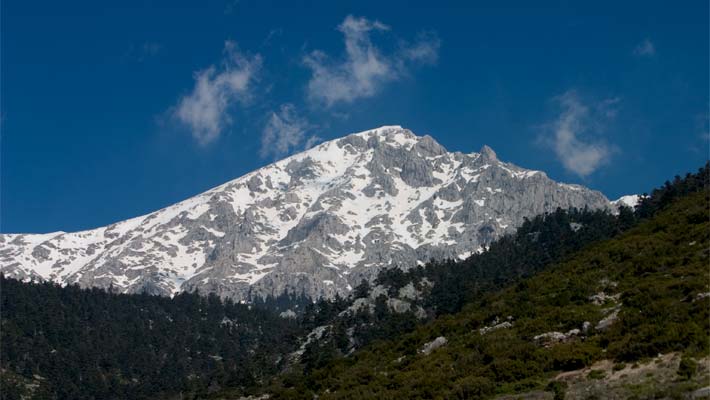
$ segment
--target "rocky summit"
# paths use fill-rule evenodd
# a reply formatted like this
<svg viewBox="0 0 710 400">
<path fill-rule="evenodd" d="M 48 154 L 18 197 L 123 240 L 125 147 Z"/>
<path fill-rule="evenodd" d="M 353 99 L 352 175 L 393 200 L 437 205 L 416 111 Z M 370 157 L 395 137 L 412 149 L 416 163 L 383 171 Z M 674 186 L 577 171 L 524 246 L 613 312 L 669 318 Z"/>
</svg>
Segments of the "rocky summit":
<svg viewBox="0 0 710 400">
<path fill-rule="evenodd" d="M 306 294 L 314 298 L 346 294 L 363 279 L 373 279 L 382 268 L 409 268 L 433 259 L 466 258 L 505 233 L 511 233 L 528 217 L 560 208 L 614 208 L 605 195 L 584 187 L 554 182 L 544 172 L 527 170 L 499 160 L 494 151 L 485 145 L 478 153 L 449 152 L 429 136 L 418 136 L 398 126 L 385 126 L 330 141 L 255 171 L 206 192 L 153 213 L 92 230 L 70 233 L 0 235 L 0 269 L 6 276 L 24 280 L 47 281 L 133 293 L 140 292 L 163 295 L 197 290 L 239 300 L 288 292 Z"/>
</svg>

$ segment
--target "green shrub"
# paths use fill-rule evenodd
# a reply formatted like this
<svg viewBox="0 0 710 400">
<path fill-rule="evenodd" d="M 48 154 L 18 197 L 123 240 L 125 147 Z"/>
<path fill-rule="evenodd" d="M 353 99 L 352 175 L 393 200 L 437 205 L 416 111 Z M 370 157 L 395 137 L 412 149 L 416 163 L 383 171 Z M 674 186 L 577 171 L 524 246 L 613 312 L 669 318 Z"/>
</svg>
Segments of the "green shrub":
<svg viewBox="0 0 710 400">
<path fill-rule="evenodd" d="M 455 382 L 451 391 L 453 398 L 460 399 L 475 399 L 484 398 L 494 393 L 495 385 L 492 381 L 485 377 L 469 376 L 460 379 Z"/>
<path fill-rule="evenodd" d="M 592 346 L 585 343 L 568 343 L 555 346 L 551 349 L 553 368 L 557 370 L 569 371 L 583 368 L 591 363 L 591 361 L 598 350 Z"/>
<path fill-rule="evenodd" d="M 691 379 L 695 374 L 697 370 L 697 363 L 694 359 L 684 356 L 680 361 L 677 373 L 679 376 L 685 380 Z"/>
<path fill-rule="evenodd" d="M 602 370 L 593 370 L 589 372 L 588 377 L 590 379 L 598 380 L 606 377 L 606 373 Z"/>
<path fill-rule="evenodd" d="M 620 371 L 626 368 L 626 364 L 624 363 L 616 363 L 615 365 L 614 363 L 613 370 L 615 372 Z"/>
<path fill-rule="evenodd" d="M 567 386 L 566 382 L 560 381 L 550 381 L 546 387 L 546 391 L 551 391 L 554 395 L 553 400 L 564 400 Z"/>
</svg>

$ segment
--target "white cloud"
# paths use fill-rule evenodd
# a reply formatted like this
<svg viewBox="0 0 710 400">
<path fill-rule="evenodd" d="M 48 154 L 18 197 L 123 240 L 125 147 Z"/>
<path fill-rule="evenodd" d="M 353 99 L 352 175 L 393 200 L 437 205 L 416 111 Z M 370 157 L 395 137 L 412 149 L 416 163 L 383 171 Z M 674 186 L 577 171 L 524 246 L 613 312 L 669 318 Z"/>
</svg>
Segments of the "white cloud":
<svg viewBox="0 0 710 400">
<path fill-rule="evenodd" d="M 344 36 L 345 58 L 334 63 L 324 52 L 315 51 L 304 57 L 304 64 L 311 69 L 312 76 L 308 84 L 308 94 L 311 99 L 329 106 L 339 102 L 349 103 L 357 99 L 374 96 L 384 83 L 399 79 L 406 70 L 407 63 L 435 63 L 438 53 L 439 41 L 433 34 L 423 35 L 414 45 L 405 45 L 398 51 L 388 55 L 375 46 L 371 39 L 371 33 L 389 31 L 390 27 L 380 22 L 351 16 L 347 16 L 338 29 Z"/>
<path fill-rule="evenodd" d="M 401 59 L 416 62 L 420 62 L 426 64 L 435 64 L 438 60 L 438 52 L 440 45 L 440 41 L 436 35 L 430 32 L 420 34 L 418 39 L 415 43 L 411 45 L 404 43 L 400 51 Z"/>
<path fill-rule="evenodd" d="M 613 152 L 613 148 L 603 141 L 590 138 L 589 131 L 601 131 L 610 118 L 614 117 L 617 112 L 615 106 L 620 101 L 618 98 L 606 99 L 592 106 L 585 105 L 575 91 L 571 90 L 555 98 L 560 108 L 560 113 L 555 120 L 547 125 L 549 133 L 545 140 L 552 148 L 558 158 L 566 169 L 582 177 L 586 177 L 608 162 Z"/>
<path fill-rule="evenodd" d="M 635 56 L 646 56 L 650 57 L 655 55 L 656 51 L 654 43 L 648 39 L 644 39 L 643 41 L 636 46 L 633 52 Z"/>
<path fill-rule="evenodd" d="M 304 150 L 310 149 L 323 140 L 322 138 L 316 135 L 311 135 L 306 141 L 304 145 Z"/>
<path fill-rule="evenodd" d="M 322 139 L 314 135 L 307 137 L 307 132 L 311 127 L 307 120 L 298 116 L 295 107 L 291 104 L 283 104 L 278 112 L 272 112 L 262 133 L 262 141 L 261 145 L 260 156 L 264 158 L 271 156 L 275 159 L 280 158 L 296 150 L 306 149 L 311 147 L 316 143 Z"/>
<path fill-rule="evenodd" d="M 224 57 L 220 66 L 213 65 L 208 68 L 194 73 L 195 85 L 191 93 L 182 97 L 175 108 L 173 114 L 178 121 L 188 127 L 199 144 L 206 145 L 218 138 L 223 131 L 232 121 L 228 113 L 230 106 L 237 102 L 243 102 L 249 99 L 252 85 L 255 78 L 261 67 L 261 57 L 257 55 L 251 57 L 241 53 L 234 42 L 226 41 L 224 49 Z"/>
</svg>

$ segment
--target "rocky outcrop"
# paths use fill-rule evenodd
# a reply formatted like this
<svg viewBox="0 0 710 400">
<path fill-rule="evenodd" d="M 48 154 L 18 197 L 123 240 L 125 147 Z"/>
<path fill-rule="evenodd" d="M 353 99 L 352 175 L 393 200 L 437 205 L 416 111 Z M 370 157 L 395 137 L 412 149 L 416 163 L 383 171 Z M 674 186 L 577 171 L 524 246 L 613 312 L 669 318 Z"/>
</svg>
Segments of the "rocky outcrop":
<svg viewBox="0 0 710 400">
<path fill-rule="evenodd" d="M 497 316 L 490 324 L 478 329 L 480 335 L 484 335 L 490 332 L 500 329 L 505 329 L 513 327 L 513 316 L 508 316 L 506 320 L 501 322 L 501 321 Z"/>
<path fill-rule="evenodd" d="M 445 337 L 441 336 L 439 336 L 432 341 L 427 343 L 423 345 L 419 352 L 425 355 L 428 355 L 435 350 L 446 345 L 448 341 Z"/>
<path fill-rule="evenodd" d="M 545 347 L 550 347 L 556 344 L 560 343 L 564 343 L 569 341 L 579 336 L 582 330 L 579 329 L 572 329 L 565 333 L 554 331 L 548 332 L 534 336 L 533 340 L 539 344 Z"/>
</svg>

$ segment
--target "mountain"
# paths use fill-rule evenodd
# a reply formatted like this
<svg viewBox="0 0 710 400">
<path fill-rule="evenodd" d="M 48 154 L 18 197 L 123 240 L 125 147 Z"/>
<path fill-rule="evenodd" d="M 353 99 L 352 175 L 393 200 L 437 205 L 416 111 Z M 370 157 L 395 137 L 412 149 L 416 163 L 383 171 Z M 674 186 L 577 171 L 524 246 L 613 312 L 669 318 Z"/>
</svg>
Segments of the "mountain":
<svg viewBox="0 0 710 400">
<path fill-rule="evenodd" d="M 172 297 L 119 293 L 49 283 L 28 283 L 0 276 L 0 380 L 3 398 L 14 399 L 248 399 L 482 398 L 512 399 L 665 398 L 698 398 L 710 387 L 710 327 L 710 295 L 708 262 L 710 241 L 710 163 L 696 173 L 677 178 L 643 196 L 635 209 L 623 208 L 615 214 L 599 210 L 558 210 L 526 220 L 513 235 L 506 235 L 465 260 L 445 260 L 414 268 L 381 270 L 373 284 L 359 284 L 349 296 L 314 301 L 300 296 L 298 304 L 280 298 L 241 304 L 212 295 L 183 292 Z M 282 311 L 295 305 L 296 313 Z"/>
<path fill-rule="evenodd" d="M 516 229 L 525 219 L 560 208 L 615 208 L 603 194 L 584 187 L 554 182 L 542 172 L 527 170 L 499 160 L 494 151 L 485 145 L 479 153 L 449 152 L 429 136 L 418 136 L 398 126 L 386 126 L 326 142 L 311 149 L 262 168 L 199 195 L 150 214 L 88 231 L 65 233 L 0 235 L 0 269 L 7 277 L 104 288 L 122 292 L 167 295 L 196 290 L 241 300 L 287 292 L 304 293 L 312 297 L 330 297 L 348 292 L 363 279 L 372 280 L 382 268 L 397 266 L 405 269 L 435 259 L 464 258 L 484 248 L 495 239 Z"/>
</svg>

